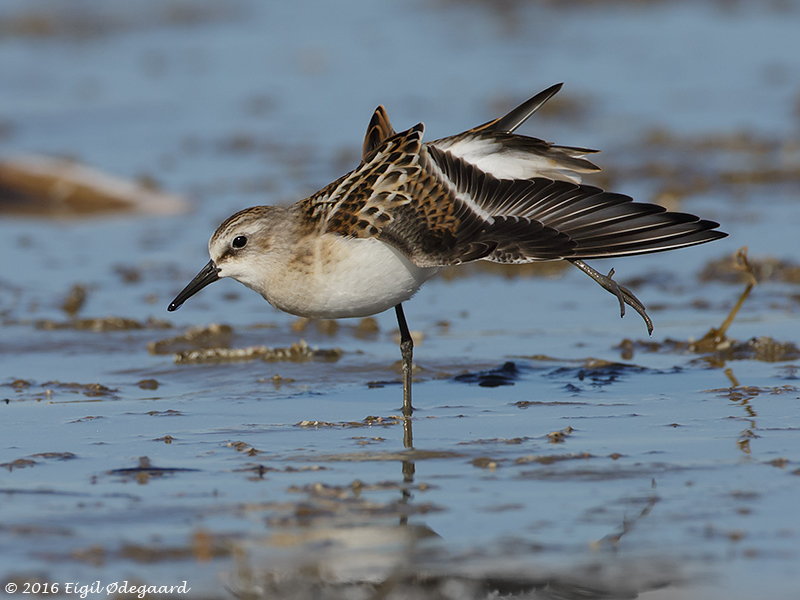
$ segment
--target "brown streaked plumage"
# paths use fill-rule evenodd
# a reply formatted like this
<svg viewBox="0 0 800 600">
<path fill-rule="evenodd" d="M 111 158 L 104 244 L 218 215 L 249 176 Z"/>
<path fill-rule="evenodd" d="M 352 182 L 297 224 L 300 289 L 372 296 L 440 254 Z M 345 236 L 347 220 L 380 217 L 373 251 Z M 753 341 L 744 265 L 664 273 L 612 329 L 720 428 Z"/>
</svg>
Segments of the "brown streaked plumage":
<svg viewBox="0 0 800 600">
<path fill-rule="evenodd" d="M 404 412 L 411 415 L 410 389 L 412 343 L 401 307 L 439 268 L 476 260 L 510 263 L 568 259 L 618 298 L 623 315 L 625 303 L 633 307 L 653 330 L 643 305 L 625 288 L 585 264 L 584 259 L 634 255 L 689 246 L 725 237 L 716 223 L 654 205 L 634 202 L 630 197 L 581 184 L 581 175 L 599 170 L 583 156 L 594 150 L 556 145 L 513 132 L 561 88 L 560 84 L 543 91 L 503 117 L 457 135 L 424 143 L 422 123 L 396 134 L 382 105 L 376 109 L 364 139 L 361 162 L 355 169 L 308 198 L 288 207 L 259 206 L 238 212 L 221 224 L 208 243 L 212 260 L 168 307 L 173 311 L 206 284 L 229 275 L 262 294 L 273 305 L 292 314 L 320 318 L 364 316 L 395 307 L 400 327 L 404 374 Z"/>
<path fill-rule="evenodd" d="M 382 142 L 396 133 L 393 128 L 388 118 L 385 108 L 381 105 L 376 108 L 366 133 L 362 149 L 362 159 L 366 160 L 368 155 L 378 147 Z"/>
</svg>

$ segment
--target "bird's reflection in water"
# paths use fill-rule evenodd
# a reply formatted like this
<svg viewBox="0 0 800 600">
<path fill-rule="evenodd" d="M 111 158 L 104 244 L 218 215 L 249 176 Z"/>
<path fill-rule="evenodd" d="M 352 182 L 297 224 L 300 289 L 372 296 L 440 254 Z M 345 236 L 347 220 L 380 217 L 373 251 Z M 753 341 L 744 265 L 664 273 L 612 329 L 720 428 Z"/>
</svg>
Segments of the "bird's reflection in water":
<svg viewBox="0 0 800 600">
<path fill-rule="evenodd" d="M 617 528 L 592 545 L 593 553 L 571 561 L 566 555 L 553 566 L 553 557 L 544 548 L 529 544 L 487 548 L 453 548 L 426 524 L 419 522 L 433 505 L 414 503 L 414 492 L 424 488 L 415 484 L 416 461 L 432 454 L 414 448 L 411 417 L 403 418 L 404 451 L 398 456 L 401 467 L 400 499 L 380 505 L 364 498 L 366 489 L 360 486 L 358 494 L 333 495 L 318 499 L 321 504 L 335 496 L 346 506 L 341 515 L 320 509 L 316 518 L 277 532 L 265 539 L 241 542 L 234 570 L 223 575 L 231 592 L 238 598 L 339 600 L 347 598 L 374 599 L 413 598 L 423 600 L 482 600 L 499 596 L 511 599 L 608 600 L 634 598 L 644 592 L 686 583 L 675 562 L 621 557 L 618 551 L 621 540 L 652 512 L 659 500 L 654 480 L 649 499 L 638 516 L 625 518 Z"/>
</svg>

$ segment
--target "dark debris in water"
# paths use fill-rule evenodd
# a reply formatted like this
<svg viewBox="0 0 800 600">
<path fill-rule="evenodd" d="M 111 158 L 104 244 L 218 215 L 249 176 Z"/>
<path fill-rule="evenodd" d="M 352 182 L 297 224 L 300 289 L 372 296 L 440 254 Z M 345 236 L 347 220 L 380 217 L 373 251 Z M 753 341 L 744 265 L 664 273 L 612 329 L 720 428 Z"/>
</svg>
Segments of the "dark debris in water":
<svg viewBox="0 0 800 600">
<path fill-rule="evenodd" d="M 117 397 L 118 389 L 108 387 L 99 383 L 92 383 L 86 384 L 71 382 L 49 381 L 37 386 L 32 381 L 17 379 L 10 383 L 1 385 L 5 387 L 9 387 L 16 391 L 18 399 L 40 401 L 55 401 L 62 394 L 79 394 L 92 399 Z"/>
<path fill-rule="evenodd" d="M 5 463 L 0 463 L 0 468 L 5 468 L 10 472 L 16 469 L 31 467 L 40 464 L 40 460 L 59 460 L 64 461 L 77 458 L 76 455 L 70 452 L 43 452 L 34 454 L 29 457 L 16 459 Z"/>
<path fill-rule="evenodd" d="M 593 359 L 587 359 L 583 366 L 577 367 L 559 367 L 548 373 L 547 377 L 558 378 L 566 376 L 573 377 L 583 382 L 589 382 L 592 386 L 599 387 L 609 385 L 616 382 L 626 376 L 631 374 L 652 373 L 659 371 L 636 365 Z"/>
<path fill-rule="evenodd" d="M 547 434 L 548 439 L 552 444 L 560 443 L 564 442 L 575 430 L 570 426 L 566 428 L 561 430 L 551 432 Z"/>
<path fill-rule="evenodd" d="M 253 346 L 245 348 L 212 348 L 182 352 L 175 354 L 175 362 L 179 364 L 202 363 L 222 363 L 240 361 L 246 361 L 259 359 L 269 362 L 302 362 L 317 361 L 334 362 L 340 359 L 343 352 L 339 348 L 327 349 L 321 349 L 309 346 L 303 339 L 287 347 L 270 348 L 265 346 Z"/>
<path fill-rule="evenodd" d="M 99 383 L 84 384 L 76 383 L 70 383 L 54 381 L 43 383 L 42 387 L 77 393 L 81 393 L 88 397 L 102 397 L 113 396 L 119 390 L 110 388 Z"/>
<path fill-rule="evenodd" d="M 118 475 L 130 479 L 134 479 L 141 485 L 147 484 L 151 478 L 160 478 L 166 476 L 184 472 L 195 472 L 199 469 L 187 468 L 181 468 L 159 467 L 153 466 L 148 456 L 139 457 L 139 463 L 136 467 L 113 469 L 107 472 L 108 475 Z"/>
<path fill-rule="evenodd" d="M 7 469 L 10 472 L 14 470 L 33 466 L 37 464 L 33 459 L 20 458 L 9 462 L 0 463 L 0 467 Z"/>
<path fill-rule="evenodd" d="M 718 342 L 715 347 L 710 348 L 703 341 L 679 340 L 668 338 L 660 342 L 645 340 L 634 341 L 626 339 L 617 347 L 624 350 L 654 353 L 689 354 L 703 354 L 704 356 L 694 359 L 692 363 L 704 364 L 717 367 L 722 366 L 728 361 L 741 360 L 753 360 L 767 362 L 780 362 L 796 360 L 800 357 L 800 348 L 792 342 L 781 342 L 768 336 L 763 336 L 742 342 L 730 339 Z"/>
<path fill-rule="evenodd" d="M 402 424 L 402 417 L 396 415 L 392 415 L 388 417 L 372 416 L 368 416 L 362 421 L 330 422 L 314 420 L 304 420 L 296 424 L 297 427 L 308 429 L 331 428 L 337 427 L 340 428 L 362 428 L 376 426 L 387 427 Z"/>
<path fill-rule="evenodd" d="M 107 417 L 101 416 L 93 416 L 89 415 L 89 416 L 79 418 L 69 422 L 71 423 L 75 423 L 88 422 L 99 419 L 103 419 Z"/>
<path fill-rule="evenodd" d="M 377 443 L 381 443 L 386 441 L 386 438 L 378 436 L 369 437 L 367 436 L 353 436 L 351 439 L 355 441 L 358 445 L 363 446 L 371 445 Z"/>
<path fill-rule="evenodd" d="M 522 400 L 512 403 L 517 407 L 525 409 L 534 406 L 564 406 L 587 405 L 587 402 L 565 401 L 534 401 Z M 575 392 L 581 392 L 580 388 L 571 384 L 567 384 L 568 390 L 566 391 Z"/>
<path fill-rule="evenodd" d="M 477 439 L 477 440 L 459 442 L 459 445 L 473 445 L 494 444 L 515 445 L 519 445 L 531 438 L 527 437 L 505 438 Z"/>
<path fill-rule="evenodd" d="M 498 368 L 472 373 L 466 373 L 455 376 L 454 380 L 460 382 L 472 384 L 477 384 L 482 387 L 495 387 L 513 385 L 516 380 L 520 377 L 521 371 L 514 362 L 508 361 Z"/>
<path fill-rule="evenodd" d="M 270 466 L 260 463 L 249 463 L 240 468 L 234 469 L 234 472 L 251 472 L 257 474 L 259 477 L 271 472 L 276 473 L 301 473 L 314 472 L 327 470 L 330 468 L 320 465 L 311 465 L 299 467 L 292 466 L 288 466 L 281 468 Z"/>
<path fill-rule="evenodd" d="M 797 394 L 800 390 L 797 386 L 789 385 L 783 385 L 781 386 L 768 387 L 750 386 L 737 386 L 729 388 L 721 388 L 708 390 L 709 393 L 716 393 L 721 396 L 726 397 L 734 402 L 741 403 L 746 403 L 750 400 L 759 396 L 764 395 L 775 396 L 789 394 Z"/>
<path fill-rule="evenodd" d="M 247 443 L 242 441 L 235 441 L 233 442 L 228 442 L 226 446 L 234 449 L 238 452 L 244 453 L 248 456 L 255 456 L 262 453 L 264 451 L 259 450 Z"/>
<path fill-rule="evenodd" d="M 587 452 L 581 453 L 572 453 L 556 455 L 527 455 L 520 457 L 515 460 L 516 465 L 535 463 L 546 465 L 569 460 L 586 460 L 594 457 L 593 455 Z"/>
<path fill-rule="evenodd" d="M 603 386 L 611 384 L 630 374 L 651 373 L 659 373 L 664 372 L 632 364 L 608 361 L 600 359 L 587 358 L 579 366 L 559 366 L 544 374 L 551 378 L 560 378 L 567 377 L 574 378 L 581 382 L 588 382 L 593 386 Z M 495 387 L 511 385 L 519 378 L 526 367 L 521 367 L 510 361 L 500 367 L 488 370 L 461 374 L 454 377 L 456 381 L 488 387 Z M 524 408 L 535 406 L 551 406 L 585 404 L 581 402 L 561 401 L 535 401 L 521 400 L 514 403 L 517 407 Z M 537 355 L 538 356 L 519 357 L 538 361 L 559 362 L 565 362 L 556 358 Z M 567 391 L 577 393 L 582 391 L 581 387 L 568 383 L 566 387 Z M 680 372 L 680 367 L 675 367 L 671 372 Z"/>
<path fill-rule="evenodd" d="M 99 332 L 141 330 L 148 329 L 152 330 L 169 329 L 173 325 L 165 320 L 150 318 L 143 322 L 128 318 L 110 316 L 108 317 L 73 319 L 66 321 L 57 321 L 50 319 L 43 319 L 34 321 L 34 326 L 41 330 L 81 330 Z"/>
<path fill-rule="evenodd" d="M 150 416 L 167 417 L 184 416 L 183 412 L 172 409 L 168 409 L 161 411 L 157 410 L 153 410 L 143 413 Z"/>
</svg>

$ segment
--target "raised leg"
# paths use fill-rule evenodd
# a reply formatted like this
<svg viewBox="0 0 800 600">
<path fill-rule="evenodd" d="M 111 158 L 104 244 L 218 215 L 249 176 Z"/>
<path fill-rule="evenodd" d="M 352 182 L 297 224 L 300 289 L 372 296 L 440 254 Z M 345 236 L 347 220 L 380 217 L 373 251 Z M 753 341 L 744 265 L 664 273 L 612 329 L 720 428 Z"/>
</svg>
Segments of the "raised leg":
<svg viewBox="0 0 800 600">
<path fill-rule="evenodd" d="M 620 304 L 621 316 L 625 315 L 625 304 L 629 305 L 641 315 L 645 322 L 648 330 L 648 334 L 652 334 L 653 328 L 653 324 L 650 318 L 647 314 L 644 306 L 635 296 L 632 292 L 626 288 L 617 284 L 612 278 L 614 272 L 613 268 L 606 277 L 582 261 L 577 259 L 568 259 L 573 264 L 589 276 L 605 289 L 609 292 L 616 296 Z"/>
<path fill-rule="evenodd" d="M 398 304 L 395 308 L 401 337 L 400 345 L 402 360 L 403 388 L 403 416 L 408 417 L 412 416 L 413 408 L 411 402 L 412 368 L 413 343 L 403 311 L 402 304 Z"/>
</svg>

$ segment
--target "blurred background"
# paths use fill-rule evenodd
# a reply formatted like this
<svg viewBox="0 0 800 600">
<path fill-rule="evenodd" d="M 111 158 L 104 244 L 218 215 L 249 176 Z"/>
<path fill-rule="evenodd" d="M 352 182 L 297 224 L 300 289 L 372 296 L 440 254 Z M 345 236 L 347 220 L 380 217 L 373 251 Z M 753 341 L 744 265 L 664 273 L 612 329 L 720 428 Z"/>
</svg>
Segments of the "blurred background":
<svg viewBox="0 0 800 600">
<path fill-rule="evenodd" d="M 4 402 L 0 424 L 0 543 L 2 584 L 77 583 L 179 585 L 186 580 L 197 598 L 485 598 L 704 598 L 795 597 L 800 553 L 798 406 L 800 167 L 800 4 L 794 0 L 554 0 L 260 1 L 254 0 L 3 0 L 0 4 L 0 379 Z M 558 144 L 602 149 L 594 160 L 603 170 L 586 182 L 717 221 L 731 237 L 702 247 L 593 265 L 610 270 L 648 306 L 657 329 L 651 339 L 635 313 L 619 320 L 617 302 L 575 269 L 549 264 L 528 269 L 453 268 L 427 284 L 405 310 L 416 336 L 415 451 L 403 449 L 396 327 L 391 311 L 366 322 L 307 323 L 278 312 L 234 281 L 218 282 L 171 315 L 166 305 L 207 261 L 206 241 L 222 219 L 247 206 L 294 202 L 356 167 L 371 111 L 383 103 L 397 131 L 424 121 L 427 140 L 450 135 L 491 119 L 558 81 L 565 87 L 519 131 Z M 292 347 L 295 361 L 194 361 L 179 352 L 210 348 Z M 691 343 L 722 323 L 751 279 L 730 257 L 745 245 L 757 284 L 728 330 L 708 347 Z"/>
</svg>

